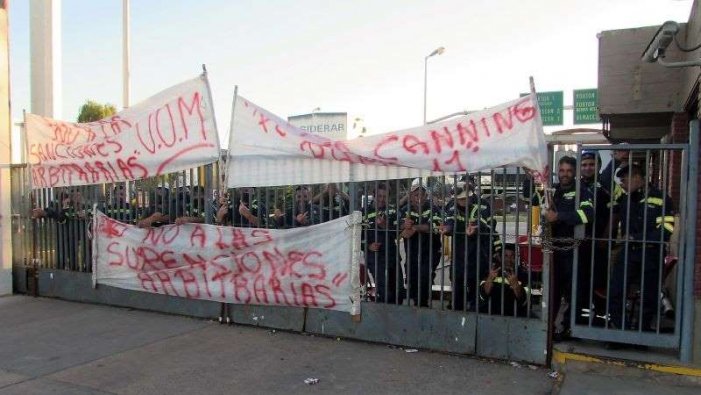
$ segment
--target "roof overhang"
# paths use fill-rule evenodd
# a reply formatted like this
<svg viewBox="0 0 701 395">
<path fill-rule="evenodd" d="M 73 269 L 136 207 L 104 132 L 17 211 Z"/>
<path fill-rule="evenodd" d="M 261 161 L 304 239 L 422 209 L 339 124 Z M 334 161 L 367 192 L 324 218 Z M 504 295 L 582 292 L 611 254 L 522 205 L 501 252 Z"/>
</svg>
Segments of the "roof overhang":
<svg viewBox="0 0 701 395">
<path fill-rule="evenodd" d="M 641 142 L 657 142 L 670 132 L 673 112 L 658 112 L 654 113 L 613 114 L 602 114 L 601 117 L 608 126 L 605 129 L 604 134 L 610 141 L 615 142 L 640 143 Z"/>
</svg>

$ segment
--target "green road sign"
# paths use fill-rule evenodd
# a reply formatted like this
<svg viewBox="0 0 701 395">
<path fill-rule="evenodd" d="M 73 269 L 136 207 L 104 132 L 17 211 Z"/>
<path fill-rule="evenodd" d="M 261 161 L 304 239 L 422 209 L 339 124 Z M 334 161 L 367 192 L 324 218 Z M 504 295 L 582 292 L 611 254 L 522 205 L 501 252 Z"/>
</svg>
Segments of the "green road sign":
<svg viewBox="0 0 701 395">
<path fill-rule="evenodd" d="M 574 124 L 581 124 L 596 123 L 600 122 L 598 111 L 598 93 L 597 89 L 583 89 L 581 90 L 574 90 L 573 98 L 574 116 Z"/>
<path fill-rule="evenodd" d="M 544 126 L 552 126 L 563 125 L 563 91 L 555 91 L 551 92 L 537 92 L 537 97 L 542 120 Z M 522 92 L 521 96 L 525 96 L 526 94 Z"/>
</svg>

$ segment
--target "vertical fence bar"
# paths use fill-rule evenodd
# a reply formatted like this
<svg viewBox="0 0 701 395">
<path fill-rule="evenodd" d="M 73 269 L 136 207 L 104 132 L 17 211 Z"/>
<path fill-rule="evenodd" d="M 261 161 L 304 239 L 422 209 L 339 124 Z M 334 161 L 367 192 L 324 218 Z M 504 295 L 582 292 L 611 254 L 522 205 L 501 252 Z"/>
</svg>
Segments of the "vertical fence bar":
<svg viewBox="0 0 701 395">
<path fill-rule="evenodd" d="M 664 273 L 665 261 L 665 244 L 664 239 L 666 219 L 669 214 L 674 214 L 671 206 L 668 213 L 667 201 L 668 191 L 668 183 L 669 165 L 667 159 L 669 155 L 664 155 L 664 151 L 660 151 L 659 158 L 662 158 L 661 171 L 661 183 L 660 188 L 663 197 L 662 214 L 662 221 L 658 225 L 660 228 L 660 240 L 657 240 L 659 248 L 658 261 L 658 273 L 656 307 L 656 325 L 655 332 L 660 335 L 661 322 L 662 318 L 661 311 L 661 299 L 665 289 L 664 285 L 665 281 Z M 673 240 L 670 234 L 670 245 L 667 249 L 667 254 L 671 254 L 671 243 Z M 675 221 L 676 232 L 680 229 Z"/>
<path fill-rule="evenodd" d="M 694 275 L 694 267 L 696 260 L 696 241 L 697 211 L 699 148 L 699 120 L 690 121 L 689 142 L 688 154 L 682 156 L 682 184 L 687 186 L 685 203 L 685 212 L 682 220 L 687 231 L 684 246 L 682 275 L 683 281 L 682 292 L 678 295 L 677 300 L 682 300 L 680 358 L 682 362 L 691 362 L 693 354 L 694 310 L 693 281 Z"/>
<path fill-rule="evenodd" d="M 610 177 L 608 186 L 610 198 L 608 210 L 609 210 L 609 226 L 607 226 L 608 233 L 607 238 L 607 271 L 606 292 L 605 317 L 610 317 L 611 295 L 612 269 L 613 247 L 614 237 L 618 239 L 618 231 L 619 227 L 617 223 L 614 223 L 614 219 L 618 220 L 618 212 L 615 218 L 614 215 L 614 205 L 617 204 L 615 193 L 615 173 L 616 169 L 615 162 L 615 151 L 611 151 L 611 167 L 612 171 Z M 609 328 L 611 323 L 610 319 L 605 320 L 605 328 Z"/>
<path fill-rule="evenodd" d="M 619 330 L 623 331 L 626 327 L 626 303 L 628 291 L 628 269 L 629 267 L 628 262 L 631 242 L 627 236 L 630 234 L 630 211 L 631 195 L 629 192 L 626 197 L 626 221 L 625 226 L 626 228 L 624 233 L 626 236 L 624 244 L 623 276 L 622 279 L 623 284 L 620 303 L 621 305 L 621 321 Z M 633 149 L 628 149 L 628 163 L 633 164 Z M 630 165 L 627 170 L 628 172 L 628 179 L 630 179 L 632 171 Z"/>
<path fill-rule="evenodd" d="M 647 226 L 650 189 L 650 180 L 649 176 L 650 166 L 650 151 L 649 149 L 645 151 L 645 166 L 643 171 L 645 175 L 644 179 L 645 183 L 644 188 L 644 205 L 645 209 L 643 213 L 643 239 L 641 243 L 641 250 L 642 255 L 641 259 L 640 278 L 640 290 L 638 303 L 640 307 L 638 314 L 638 332 L 642 333 L 644 326 L 648 323 L 644 322 L 645 301 L 645 288 L 646 270 L 649 266 L 650 262 L 646 261 L 647 253 L 647 248 L 650 244 L 647 238 Z M 632 312 L 631 317 L 635 312 L 635 306 L 632 306 Z M 628 191 L 629 195 L 635 191 Z M 630 218 L 626 219 L 630 222 Z M 653 241 L 653 248 L 655 241 Z"/>
<path fill-rule="evenodd" d="M 579 302 L 577 292 L 577 286 L 580 280 L 578 275 L 579 267 L 579 242 L 583 242 L 583 236 L 586 232 L 584 228 L 587 225 L 574 225 L 573 239 L 577 240 L 572 242 L 573 247 L 572 252 L 572 266 L 571 277 L 565 281 L 570 281 L 569 297 L 570 307 L 570 328 L 576 324 L 577 315 Z M 574 211 L 580 209 L 581 197 L 581 144 L 577 144 L 576 153 L 576 161 L 575 176 L 573 181 L 575 185 L 575 196 Z"/>
<path fill-rule="evenodd" d="M 506 236 L 507 204 L 507 199 L 506 168 L 502 168 L 502 190 L 500 191 L 501 203 L 501 214 L 502 230 L 501 234 L 504 240 Z M 502 281 L 501 292 L 501 298 L 500 315 L 505 316 L 505 294 L 507 290 L 505 285 Z M 494 241 L 496 237 L 496 230 L 493 228 L 491 237 L 489 239 L 490 245 L 493 250 L 490 251 L 489 257 L 490 261 L 495 254 L 496 247 L 495 249 Z M 505 251 L 502 244 L 500 259 L 502 266 L 502 277 L 504 280 L 508 279 L 508 274 L 504 272 L 505 264 Z M 496 227 L 495 223 L 489 223 L 489 229 Z M 493 180 L 491 185 L 496 186 L 497 182 Z"/>
</svg>

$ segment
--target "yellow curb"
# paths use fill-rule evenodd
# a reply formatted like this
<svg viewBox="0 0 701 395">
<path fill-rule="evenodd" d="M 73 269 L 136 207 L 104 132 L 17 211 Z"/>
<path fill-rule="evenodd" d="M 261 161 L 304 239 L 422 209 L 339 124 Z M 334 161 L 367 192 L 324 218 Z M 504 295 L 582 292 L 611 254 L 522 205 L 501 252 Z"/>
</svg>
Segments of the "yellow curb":
<svg viewBox="0 0 701 395">
<path fill-rule="evenodd" d="M 667 365 L 644 363 L 638 363 L 634 362 L 628 363 L 621 361 L 611 360 L 587 355 L 562 352 L 553 350 L 553 362 L 560 364 L 565 364 L 567 360 L 596 363 L 600 363 L 614 366 L 629 367 L 634 367 L 658 372 L 674 374 L 688 376 L 701 377 L 701 368 L 696 368 L 674 365 Z"/>
</svg>

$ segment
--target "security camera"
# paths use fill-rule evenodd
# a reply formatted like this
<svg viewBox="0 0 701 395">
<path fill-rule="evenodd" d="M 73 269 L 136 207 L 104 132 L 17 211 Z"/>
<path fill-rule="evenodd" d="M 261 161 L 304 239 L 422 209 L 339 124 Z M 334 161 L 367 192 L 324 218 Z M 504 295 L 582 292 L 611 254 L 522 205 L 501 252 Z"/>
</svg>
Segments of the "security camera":
<svg viewBox="0 0 701 395">
<path fill-rule="evenodd" d="M 664 58 L 666 49 L 672 42 L 679 29 L 679 25 L 673 21 L 667 21 L 660 27 L 642 55 L 642 61 L 649 63 L 653 63 L 657 62 L 659 58 Z"/>
</svg>

